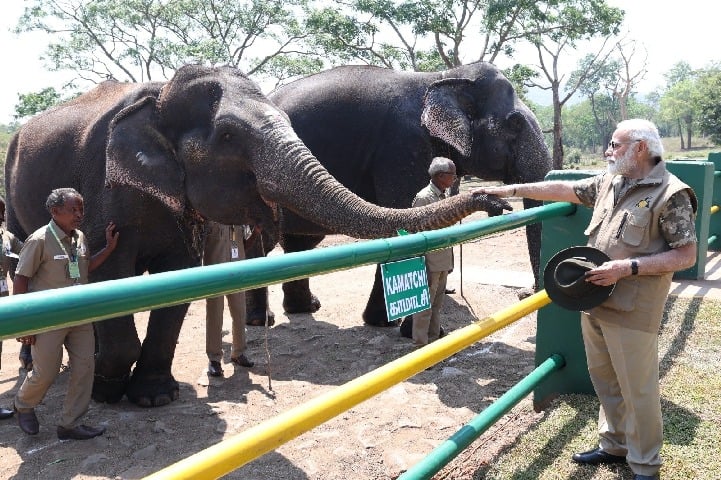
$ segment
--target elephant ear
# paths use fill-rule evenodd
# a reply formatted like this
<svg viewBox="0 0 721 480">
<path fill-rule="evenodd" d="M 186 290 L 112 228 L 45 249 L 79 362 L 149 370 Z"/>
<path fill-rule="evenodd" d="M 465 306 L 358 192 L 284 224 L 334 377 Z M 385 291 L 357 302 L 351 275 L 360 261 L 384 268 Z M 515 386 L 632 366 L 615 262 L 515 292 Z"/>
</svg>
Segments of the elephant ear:
<svg viewBox="0 0 721 480">
<path fill-rule="evenodd" d="M 106 171 L 105 184 L 107 188 L 123 185 L 135 188 L 154 197 L 164 204 L 175 214 L 180 214 L 185 210 L 184 172 L 176 157 L 172 144 L 158 127 L 158 116 L 155 97 L 145 97 L 134 104 L 125 108 L 114 117 L 110 124 L 106 156 Z"/>
<path fill-rule="evenodd" d="M 431 135 L 445 142 L 453 147 L 464 156 L 470 156 L 472 143 L 472 119 L 476 117 L 475 107 L 473 99 L 467 92 L 471 90 L 473 83 L 470 79 L 453 78 L 436 81 L 428 87 L 423 100 L 423 108 L 421 116 L 421 122 L 428 130 Z"/>
</svg>

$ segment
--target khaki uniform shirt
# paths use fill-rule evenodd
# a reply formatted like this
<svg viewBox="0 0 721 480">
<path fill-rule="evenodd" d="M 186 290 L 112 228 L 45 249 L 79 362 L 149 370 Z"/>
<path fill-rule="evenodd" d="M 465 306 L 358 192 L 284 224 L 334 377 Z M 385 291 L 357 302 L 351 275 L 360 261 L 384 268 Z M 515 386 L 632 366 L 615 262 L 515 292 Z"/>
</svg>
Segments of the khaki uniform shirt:
<svg viewBox="0 0 721 480">
<path fill-rule="evenodd" d="M 7 286 L 7 277 L 11 270 L 12 266 L 12 259 L 11 254 L 19 254 L 24 243 L 17 239 L 14 234 L 0 227 L 0 242 L 3 242 L 0 246 L 0 283 L 4 281 L 3 285 Z M 9 291 L 0 286 L 0 296 L 7 296 Z"/>
<path fill-rule="evenodd" d="M 605 252 L 612 259 L 634 258 L 662 252 L 696 242 L 694 221 L 697 204 L 696 197 L 692 189 L 666 170 L 663 160 L 654 167 L 647 177 L 637 180 L 606 174 L 577 181 L 573 188 L 582 203 L 593 208 L 592 218 L 584 233 L 589 237 L 588 244 Z M 633 275 L 619 279 L 609 300 L 589 312 L 607 321 L 637 330 L 652 332 L 658 332 L 673 273 L 669 272 L 661 275 Z"/>
<path fill-rule="evenodd" d="M 66 235 L 63 231 L 52 219 L 51 224 L 62 245 L 60 245 L 48 225 L 41 227 L 28 237 L 21 251 L 16 273 L 29 278 L 28 287 L 28 292 L 32 292 L 58 288 L 88 283 L 89 252 L 84 234 L 78 230 L 74 230 L 72 238 Z M 76 255 L 79 263 L 80 279 L 71 279 L 69 269 L 69 255 Z"/>
<path fill-rule="evenodd" d="M 452 248 L 447 248 L 426 253 L 426 267 L 429 272 L 434 272 L 449 271 L 453 269 L 453 252 Z M 446 196 L 431 182 L 425 188 L 418 192 L 412 203 L 412 207 L 418 207 L 428 205 L 439 201 Z"/>
</svg>

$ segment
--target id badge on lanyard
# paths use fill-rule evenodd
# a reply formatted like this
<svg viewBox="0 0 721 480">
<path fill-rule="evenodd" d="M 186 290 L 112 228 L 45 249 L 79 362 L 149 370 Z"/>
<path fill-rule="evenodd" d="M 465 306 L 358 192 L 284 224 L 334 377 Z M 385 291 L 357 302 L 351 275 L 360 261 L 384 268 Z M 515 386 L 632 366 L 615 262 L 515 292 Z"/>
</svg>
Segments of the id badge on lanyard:
<svg viewBox="0 0 721 480">
<path fill-rule="evenodd" d="M 80 273 L 79 262 L 76 256 L 76 258 L 73 262 L 72 260 L 68 262 L 69 275 L 71 279 L 80 279 Z"/>
<path fill-rule="evenodd" d="M 0 294 L 3 293 L 7 293 L 9 290 L 8 284 L 6 279 L 4 278 L 2 279 L 0 279 Z"/>
<path fill-rule="evenodd" d="M 234 240 L 232 241 L 231 250 L 231 259 L 238 259 L 239 257 L 239 250 L 237 242 Z"/>
</svg>

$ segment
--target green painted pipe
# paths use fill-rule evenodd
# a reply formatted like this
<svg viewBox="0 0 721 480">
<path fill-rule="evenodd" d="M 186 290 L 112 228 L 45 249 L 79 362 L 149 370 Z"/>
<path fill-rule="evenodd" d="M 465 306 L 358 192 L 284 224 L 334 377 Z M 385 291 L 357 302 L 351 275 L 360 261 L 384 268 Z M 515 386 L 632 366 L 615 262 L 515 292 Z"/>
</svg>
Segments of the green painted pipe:
<svg viewBox="0 0 721 480">
<path fill-rule="evenodd" d="M 553 217 L 575 213 L 575 205 L 563 201 L 508 214 L 431 231 L 301 252 L 166 272 L 6 297 L 0 299 L 0 339 L 53 330 L 60 326 L 76 325 L 193 301 L 208 297 L 221 295 L 369 264 L 382 263 L 418 255 L 427 251 L 444 248 L 485 235 L 534 223 Z"/>
<path fill-rule="evenodd" d="M 474 441 L 501 417 L 525 397 L 539 384 L 554 372 L 565 365 L 565 359 L 560 354 L 555 353 L 514 386 L 466 425 L 417 464 L 398 477 L 398 480 L 423 479 L 430 479 L 454 458 Z"/>
</svg>

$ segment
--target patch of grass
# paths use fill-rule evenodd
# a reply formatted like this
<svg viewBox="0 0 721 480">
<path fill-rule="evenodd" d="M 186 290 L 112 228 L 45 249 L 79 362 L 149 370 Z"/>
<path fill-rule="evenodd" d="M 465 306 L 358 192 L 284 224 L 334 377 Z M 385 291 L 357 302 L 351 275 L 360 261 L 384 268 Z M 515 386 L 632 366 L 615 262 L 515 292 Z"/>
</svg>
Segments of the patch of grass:
<svg viewBox="0 0 721 480">
<path fill-rule="evenodd" d="M 661 373 L 661 388 L 665 435 L 661 454 L 664 461 L 660 477 L 666 480 L 711 479 L 721 478 L 721 451 L 719 444 L 721 429 L 721 301 L 671 297 L 668 301 L 660 335 L 659 350 Z M 595 395 L 565 395 L 559 396 L 541 416 L 537 416 L 516 434 L 515 438 L 491 459 L 469 468 L 474 456 L 465 457 L 463 474 L 454 479 L 542 480 L 568 479 L 581 480 L 630 479 L 634 476 L 626 465 L 589 467 L 576 464 L 570 458 L 573 453 L 590 449 L 597 445 L 597 432 L 596 423 L 599 405 Z M 531 408 L 525 400 L 505 416 L 523 415 L 522 410 Z M 484 442 L 484 435 L 493 435 L 490 429 L 475 442 Z"/>
</svg>

